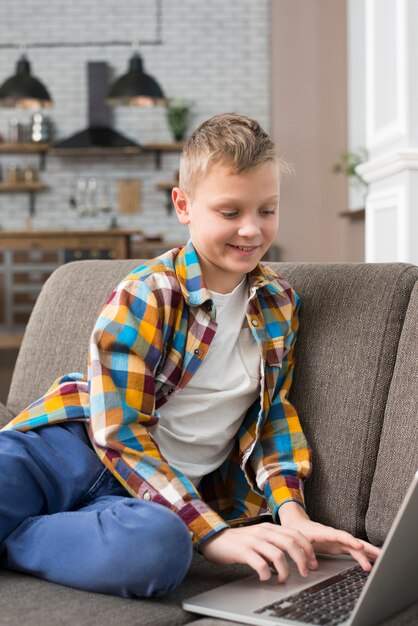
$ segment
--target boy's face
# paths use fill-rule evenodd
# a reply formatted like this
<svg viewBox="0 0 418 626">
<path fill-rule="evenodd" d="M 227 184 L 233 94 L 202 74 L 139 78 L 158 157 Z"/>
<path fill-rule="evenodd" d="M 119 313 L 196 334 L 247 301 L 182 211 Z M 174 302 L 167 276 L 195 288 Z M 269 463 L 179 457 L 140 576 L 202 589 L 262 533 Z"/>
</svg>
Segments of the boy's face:
<svg viewBox="0 0 418 626">
<path fill-rule="evenodd" d="M 188 224 L 192 241 L 198 255 L 206 285 L 210 290 L 222 293 L 228 293 L 236 287 L 247 273 L 254 269 L 275 238 L 278 230 L 279 218 L 279 196 L 280 190 L 277 166 L 272 162 L 241 173 L 234 173 L 229 166 L 210 166 L 205 175 L 196 186 L 192 198 L 178 187 L 173 190 L 173 201 L 180 221 L 184 224 Z"/>
</svg>

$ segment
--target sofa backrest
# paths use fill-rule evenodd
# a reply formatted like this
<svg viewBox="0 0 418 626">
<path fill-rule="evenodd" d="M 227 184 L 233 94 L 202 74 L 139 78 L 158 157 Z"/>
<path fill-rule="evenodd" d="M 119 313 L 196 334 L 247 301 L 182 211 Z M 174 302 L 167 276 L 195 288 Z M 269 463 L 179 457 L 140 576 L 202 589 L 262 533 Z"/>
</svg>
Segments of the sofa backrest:
<svg viewBox="0 0 418 626">
<path fill-rule="evenodd" d="M 306 484 L 307 509 L 313 518 L 361 536 L 366 536 L 365 518 L 378 455 L 384 414 L 396 359 L 399 340 L 411 293 L 418 278 L 418 268 L 407 264 L 280 264 L 280 271 L 294 287 L 301 297 L 300 331 L 296 351 L 296 370 L 290 398 L 299 413 L 303 428 L 313 449 L 313 472 Z M 405 470 L 402 476 L 393 475 L 386 485 L 389 499 L 396 492 L 395 502 L 400 502 L 406 490 Z M 417 450 L 412 447 L 402 421 L 392 427 L 408 456 L 417 458 Z M 382 541 L 396 511 L 391 507 L 391 514 L 381 521 L 375 511 L 375 539 Z M 418 387 L 404 385 L 403 392 L 417 399 Z M 390 471 L 390 452 L 379 469 Z"/>
<path fill-rule="evenodd" d="M 290 398 L 299 413 L 304 430 L 313 449 L 314 470 L 306 485 L 307 508 L 313 518 L 347 530 L 359 536 L 366 536 L 365 520 L 377 459 L 385 409 L 395 364 L 399 340 L 411 292 L 418 277 L 418 267 L 404 264 L 345 264 L 279 263 L 272 266 L 295 287 L 302 300 L 299 337 L 296 348 L 296 370 Z M 43 393 L 59 375 L 75 371 L 86 373 L 89 336 L 101 307 L 116 284 L 141 262 L 134 260 L 122 261 L 80 261 L 62 266 L 47 281 L 33 311 L 17 361 L 7 405 L 15 414 Z M 406 391 L 417 397 L 417 388 Z M 377 537 L 382 529 L 375 531 Z M 404 441 L 400 432 L 399 441 Z"/>
<path fill-rule="evenodd" d="M 411 295 L 399 343 L 395 366 L 386 406 L 375 474 L 374 475 L 366 518 L 366 532 L 371 541 L 377 544 L 382 543 L 399 508 L 405 493 L 418 467 L 418 283 L 416 283 Z"/>
</svg>

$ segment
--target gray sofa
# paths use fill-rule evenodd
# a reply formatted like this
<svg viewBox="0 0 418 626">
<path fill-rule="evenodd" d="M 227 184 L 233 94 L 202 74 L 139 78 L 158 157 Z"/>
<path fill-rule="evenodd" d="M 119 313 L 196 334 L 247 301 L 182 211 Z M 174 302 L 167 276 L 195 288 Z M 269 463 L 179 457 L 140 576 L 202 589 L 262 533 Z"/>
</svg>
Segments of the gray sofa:
<svg viewBox="0 0 418 626">
<path fill-rule="evenodd" d="M 345 529 L 376 544 L 382 544 L 418 464 L 418 314 L 418 267 L 405 264 L 344 264 L 281 263 L 272 265 L 295 287 L 302 299 L 301 324 L 296 352 L 297 364 L 291 398 L 299 413 L 304 429 L 313 448 L 314 470 L 306 485 L 307 508 L 313 519 Z M 47 281 L 33 311 L 18 358 L 6 407 L 0 405 L 0 424 L 4 424 L 29 403 L 42 394 L 59 374 L 86 370 L 88 338 L 100 308 L 115 284 L 140 263 L 134 260 L 121 261 L 81 261 L 61 266 Z M 219 566 L 209 563 L 196 553 L 188 577 L 178 590 L 162 598 L 147 600 L 125 599 L 79 591 L 0 569 L 0 626 L 13 626 L 27 622 L 33 625 L 117 626 L 121 624 L 158 626 L 190 623 L 202 626 L 221 626 L 224 622 L 187 613 L 181 609 L 181 599 L 247 574 L 251 570 L 240 566 Z M 394 626 L 418 623 L 418 604 L 385 622 Z"/>
</svg>

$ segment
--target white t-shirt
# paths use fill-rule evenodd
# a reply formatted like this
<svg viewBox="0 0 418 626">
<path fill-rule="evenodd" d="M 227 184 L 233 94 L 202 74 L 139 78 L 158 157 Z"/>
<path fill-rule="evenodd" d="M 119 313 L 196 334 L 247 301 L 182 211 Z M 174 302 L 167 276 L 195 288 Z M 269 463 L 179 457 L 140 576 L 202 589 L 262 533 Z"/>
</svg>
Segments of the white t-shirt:
<svg viewBox="0 0 418 626">
<path fill-rule="evenodd" d="M 216 309 L 217 331 L 204 360 L 187 385 L 159 409 L 160 422 L 148 430 L 170 465 L 182 472 L 197 486 L 203 476 L 218 468 L 231 452 L 236 434 L 248 409 L 260 393 L 260 351 L 245 318 L 249 298 L 247 277 L 229 294 L 210 293 Z"/>
</svg>

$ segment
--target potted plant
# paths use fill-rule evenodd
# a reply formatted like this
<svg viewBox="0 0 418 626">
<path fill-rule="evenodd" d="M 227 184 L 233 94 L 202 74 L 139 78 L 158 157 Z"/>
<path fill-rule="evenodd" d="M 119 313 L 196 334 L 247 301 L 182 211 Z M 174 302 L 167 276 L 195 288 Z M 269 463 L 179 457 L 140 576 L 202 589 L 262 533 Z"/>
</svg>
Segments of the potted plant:
<svg viewBox="0 0 418 626">
<path fill-rule="evenodd" d="M 166 103 L 166 113 L 169 126 L 173 136 L 176 141 L 181 141 L 185 137 L 189 121 L 189 116 L 192 106 L 192 102 L 186 99 L 174 98 L 169 98 Z"/>
<path fill-rule="evenodd" d="M 366 182 L 356 171 L 357 166 L 368 160 L 368 154 L 366 148 L 362 148 L 355 152 L 346 151 L 342 154 L 339 162 L 333 165 L 333 173 L 343 173 L 348 177 L 349 183 L 366 193 L 368 186 Z"/>
<path fill-rule="evenodd" d="M 350 205 L 359 206 L 358 210 L 364 212 L 368 190 L 368 184 L 357 171 L 358 166 L 368 160 L 368 153 L 365 148 L 361 148 L 356 151 L 347 151 L 342 154 L 339 162 L 334 164 L 332 170 L 335 173 L 341 173 L 347 176 L 350 189 L 349 198 Z M 354 209 L 350 209 L 352 212 Z"/>
</svg>

